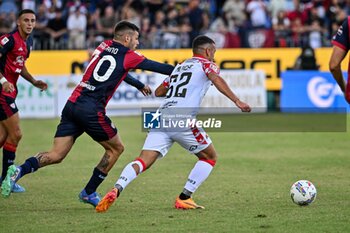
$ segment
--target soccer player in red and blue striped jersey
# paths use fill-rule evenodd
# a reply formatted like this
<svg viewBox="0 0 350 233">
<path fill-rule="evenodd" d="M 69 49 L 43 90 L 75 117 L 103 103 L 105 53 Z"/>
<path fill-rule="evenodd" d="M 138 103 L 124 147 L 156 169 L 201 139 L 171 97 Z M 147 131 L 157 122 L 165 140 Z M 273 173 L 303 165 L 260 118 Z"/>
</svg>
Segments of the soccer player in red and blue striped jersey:
<svg viewBox="0 0 350 233">
<path fill-rule="evenodd" d="M 16 154 L 16 150 L 22 136 L 21 129 L 20 130 L 18 109 L 15 102 L 18 90 L 17 89 L 17 81 L 20 75 L 28 81 L 34 86 L 43 90 L 47 89 L 47 84 L 43 81 L 34 79 L 25 66 L 26 61 L 29 56 L 33 41 L 30 35 L 36 23 L 36 17 L 34 12 L 28 9 L 24 9 L 19 13 L 17 21 L 17 29 L 10 33 L 0 37 L 0 81 L 1 85 L 0 92 L 0 148 L 3 147 L 3 154 L 2 173 L 0 179 L 0 181 L 5 178 L 8 167 L 14 163 Z M 24 188 L 17 184 L 13 185 L 11 192 L 25 192 Z"/>
<path fill-rule="evenodd" d="M 21 177 L 42 167 L 52 164 L 61 162 L 66 156 L 72 147 L 75 141 L 81 134 L 85 132 L 94 140 L 104 147 L 105 152 L 99 164 L 95 167 L 92 175 L 86 186 L 79 195 L 80 200 L 91 205 L 96 206 L 101 198 L 96 192 L 97 187 L 100 185 L 123 151 L 124 147 L 116 128 L 110 119 L 106 114 L 105 109 L 108 102 L 122 81 L 126 78 L 128 83 L 134 83 L 136 87 L 138 82 L 129 78 L 127 74 L 130 69 L 140 69 L 158 72 L 164 74 L 171 74 L 174 67 L 170 65 L 156 62 L 148 59 L 134 51 L 139 43 L 139 30 L 137 26 L 127 21 L 121 21 L 115 27 L 114 38 L 103 42 L 97 47 L 85 72 L 81 81 L 77 86 L 68 100 L 62 112 L 61 121 L 57 128 L 54 141 L 53 148 L 48 152 L 42 152 L 33 157 L 28 158 L 25 163 L 18 167 L 11 166 L 3 183 L 2 188 L 2 194 L 9 197 L 11 185 Z M 139 85 L 142 92 L 146 94 L 150 93 L 150 89 L 146 86 L 142 87 Z"/>
</svg>

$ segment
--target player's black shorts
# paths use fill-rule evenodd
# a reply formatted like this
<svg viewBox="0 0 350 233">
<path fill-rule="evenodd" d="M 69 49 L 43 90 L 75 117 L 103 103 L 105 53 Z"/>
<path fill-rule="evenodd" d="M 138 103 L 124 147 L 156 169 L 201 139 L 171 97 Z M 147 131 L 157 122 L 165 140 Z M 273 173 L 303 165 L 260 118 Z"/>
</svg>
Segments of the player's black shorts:
<svg viewBox="0 0 350 233">
<path fill-rule="evenodd" d="M 0 121 L 7 119 L 19 111 L 18 110 L 16 103 L 15 105 L 15 99 L 4 95 L 0 94 Z"/>
<path fill-rule="evenodd" d="M 73 136 L 75 139 L 85 132 L 92 138 L 96 141 L 100 142 L 108 140 L 114 137 L 117 133 L 117 129 L 109 118 L 105 114 L 104 108 L 99 108 L 95 105 L 85 105 L 77 104 L 67 101 L 67 102 L 62 112 L 60 124 L 58 125 L 55 137 Z"/>
</svg>

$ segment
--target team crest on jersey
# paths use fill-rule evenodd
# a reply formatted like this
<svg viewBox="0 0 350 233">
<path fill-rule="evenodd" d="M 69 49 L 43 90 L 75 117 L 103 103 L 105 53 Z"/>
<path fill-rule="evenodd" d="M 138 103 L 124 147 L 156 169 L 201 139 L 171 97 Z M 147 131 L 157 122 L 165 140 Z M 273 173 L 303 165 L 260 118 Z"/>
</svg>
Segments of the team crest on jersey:
<svg viewBox="0 0 350 233">
<path fill-rule="evenodd" d="M 22 56 L 17 56 L 14 62 L 12 63 L 16 65 L 17 64 L 23 66 L 24 62 L 24 57 Z"/>
<path fill-rule="evenodd" d="M 1 45 L 5 45 L 8 41 L 9 43 L 9 39 L 6 37 L 4 37 L 1 41 Z"/>
<path fill-rule="evenodd" d="M 23 51 L 23 48 L 21 47 L 17 50 L 19 51 Z"/>
</svg>

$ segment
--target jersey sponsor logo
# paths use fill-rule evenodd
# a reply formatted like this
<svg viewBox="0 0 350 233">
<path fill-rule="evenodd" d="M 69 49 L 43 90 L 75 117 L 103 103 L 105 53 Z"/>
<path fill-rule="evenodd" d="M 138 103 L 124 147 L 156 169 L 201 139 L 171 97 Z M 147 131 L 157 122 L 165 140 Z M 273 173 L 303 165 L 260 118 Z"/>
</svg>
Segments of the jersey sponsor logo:
<svg viewBox="0 0 350 233">
<path fill-rule="evenodd" d="M 24 64 L 25 59 L 24 58 L 23 56 L 17 56 L 14 62 L 12 63 L 15 65 L 23 66 Z"/>
<path fill-rule="evenodd" d="M 15 103 L 11 103 L 10 106 L 13 110 L 14 109 L 16 108 L 16 104 Z"/>
<path fill-rule="evenodd" d="M 22 69 L 18 68 L 16 68 L 15 73 L 21 73 Z"/>
<path fill-rule="evenodd" d="M 80 82 L 79 85 L 80 86 L 87 89 L 91 91 L 93 91 L 97 88 L 96 87 L 86 82 Z"/>
<path fill-rule="evenodd" d="M 8 41 L 9 43 L 9 39 L 6 37 L 4 37 L 1 41 L 1 45 L 5 45 Z"/>
</svg>

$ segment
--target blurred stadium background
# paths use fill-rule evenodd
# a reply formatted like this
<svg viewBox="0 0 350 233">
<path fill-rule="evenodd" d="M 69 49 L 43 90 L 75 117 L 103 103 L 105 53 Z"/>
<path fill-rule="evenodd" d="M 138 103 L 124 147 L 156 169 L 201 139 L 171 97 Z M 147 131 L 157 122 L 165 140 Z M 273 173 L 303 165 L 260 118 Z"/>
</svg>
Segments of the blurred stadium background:
<svg viewBox="0 0 350 233">
<path fill-rule="evenodd" d="M 310 232 L 350 232 L 348 221 L 349 211 L 349 157 L 346 153 L 348 149 L 349 134 L 344 132 L 349 127 L 343 119 L 323 117 L 321 124 L 329 124 L 328 133 L 319 133 L 317 128 L 295 132 L 296 128 L 266 132 L 260 126 L 267 128 L 277 123 L 286 111 L 336 112 L 348 107 L 341 92 L 328 70 L 328 62 L 331 52 L 331 38 L 340 24 L 350 13 L 350 2 L 345 0 L 245 0 L 58 0 L 0 0 L 0 34 L 14 30 L 16 14 L 21 8 L 31 8 L 37 12 L 37 26 L 34 32 L 34 48 L 27 62 L 28 69 L 36 78 L 45 80 L 49 85 L 49 89 L 42 93 L 21 78 L 18 84 L 19 92 L 17 100 L 21 118 L 21 125 L 24 137 L 19 147 L 16 163 L 21 163 L 30 155 L 39 151 L 49 150 L 61 110 L 72 90 L 79 81 L 94 47 L 103 40 L 111 37 L 114 24 L 119 20 L 130 20 L 141 28 L 140 52 L 150 59 L 175 64 L 191 56 L 190 43 L 197 34 L 205 34 L 213 38 L 217 45 L 216 62 L 221 68 L 223 77 L 242 99 L 254 107 L 253 111 L 266 112 L 262 121 L 255 121 L 256 125 L 251 125 L 248 117 L 241 117 L 232 128 L 240 127 L 237 133 L 209 132 L 220 155 L 217 167 L 195 195 L 196 200 L 208 208 L 200 212 L 179 212 L 172 208 L 174 198 L 182 188 L 188 173 L 196 160 L 177 145 L 170 151 L 168 156 L 130 185 L 109 213 L 101 215 L 95 214 L 91 206 L 83 205 L 77 201 L 77 196 L 103 152 L 87 135 L 81 136 L 63 164 L 45 169 L 20 181 L 28 191 L 20 195 L 13 195 L 7 200 L 0 198 L 0 232 L 135 232 L 296 232 L 302 230 Z M 98 191 L 104 193 L 109 190 L 123 167 L 138 155 L 146 134 L 141 131 L 141 107 L 157 107 L 162 99 L 153 97 L 144 98 L 135 88 L 122 84 L 110 101 L 108 109 L 126 145 L 126 150 Z M 316 185 L 318 196 L 315 203 L 306 208 L 300 208 L 292 203 L 289 196 L 290 186 L 299 179 L 309 179 Z M 212 87 L 202 105 L 208 107 L 234 107 Z M 162 75 L 137 71 L 133 75 L 154 88 L 164 79 Z M 225 115 L 233 123 L 239 114 Z M 250 130 L 244 133 L 244 119 Z M 285 126 L 290 123 L 291 118 L 282 121 Z M 341 70 L 346 71 L 348 65 L 344 62 Z M 300 118 L 299 124 L 308 124 Z"/>
<path fill-rule="evenodd" d="M 199 34 L 206 34 L 214 39 L 219 50 L 216 55 L 216 62 L 225 73 L 224 77 L 242 98 L 260 111 L 287 111 L 291 108 L 326 109 L 333 111 L 347 107 L 340 90 L 328 72 L 328 61 L 331 51 L 331 37 L 350 12 L 350 2 L 343 0 L 334 1 L 328 0 L 228 0 L 224 1 L 206 0 L 77 0 L 28 0 L 18 1 L 0 0 L 0 34 L 8 33 L 15 28 L 16 13 L 23 8 L 31 8 L 37 12 L 37 25 L 33 33 L 34 47 L 30 58 L 27 63 L 29 71 L 37 77 L 46 80 L 51 86 L 47 92 L 41 93 L 21 79 L 19 83 L 19 94 L 17 102 L 23 117 L 57 117 L 72 89 L 77 83 L 88 62 L 90 52 L 103 40 L 111 38 L 114 24 L 120 20 L 129 20 L 141 28 L 140 52 L 150 59 L 175 64 L 191 56 L 190 48 L 192 39 Z M 114 115 L 137 114 L 139 107 L 156 107 L 160 102 L 153 97 L 143 98 L 136 90 L 123 84 L 117 91 L 109 105 L 110 114 Z M 133 75 L 154 88 L 161 82 L 162 78 L 155 74 L 139 72 Z M 211 89 L 203 106 L 212 106 L 231 107 Z M 343 70 L 347 69 L 344 61 Z M 246 70 L 254 71 L 247 74 Z"/>
</svg>

